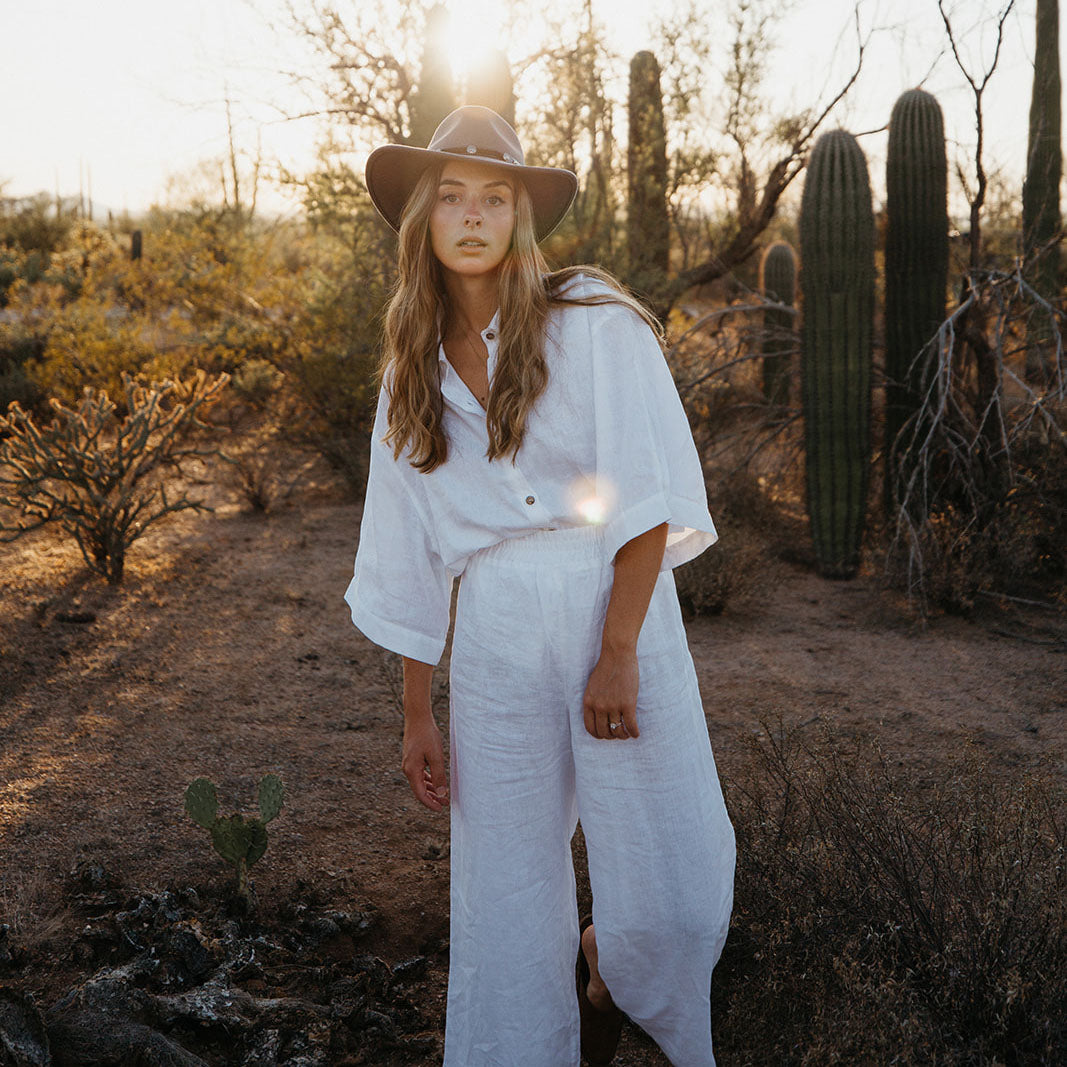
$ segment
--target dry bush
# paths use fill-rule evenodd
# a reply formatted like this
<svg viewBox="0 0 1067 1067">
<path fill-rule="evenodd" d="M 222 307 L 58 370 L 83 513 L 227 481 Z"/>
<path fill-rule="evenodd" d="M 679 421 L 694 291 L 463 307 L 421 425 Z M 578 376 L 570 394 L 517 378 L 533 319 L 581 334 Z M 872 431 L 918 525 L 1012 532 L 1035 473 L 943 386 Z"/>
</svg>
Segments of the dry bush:
<svg viewBox="0 0 1067 1067">
<path fill-rule="evenodd" d="M 893 448 L 898 479 L 895 491 L 894 537 L 889 554 L 889 573 L 925 610 L 930 606 L 966 612 L 980 594 L 1022 595 L 1067 600 L 1067 381 L 1062 343 L 1063 317 L 1025 282 L 1021 269 L 1010 272 L 988 272 L 970 279 L 968 293 L 919 358 L 934 358 L 928 387 L 918 414 L 903 427 Z M 1023 375 L 1027 335 L 1036 324 L 1044 326 L 1049 339 L 1048 379 L 1037 386 Z"/>
<path fill-rule="evenodd" d="M 710 490 L 710 507 L 719 537 L 718 542 L 692 560 L 674 570 L 676 586 L 683 613 L 686 617 L 721 614 L 729 604 L 735 604 L 758 592 L 774 557 L 784 554 L 784 546 L 793 540 L 788 519 L 770 498 L 765 486 L 759 479 L 742 470 L 726 483 Z"/>
<path fill-rule="evenodd" d="M 253 512 L 263 514 L 271 512 L 279 502 L 287 499 L 308 474 L 316 459 L 294 449 L 285 438 L 283 429 L 268 416 L 250 428 L 242 430 L 233 427 L 234 441 L 219 451 L 218 456 L 226 464 L 222 480 L 242 498 Z"/>
<path fill-rule="evenodd" d="M 859 746 L 848 749 L 829 733 L 813 746 L 765 727 L 765 736 L 753 742 L 754 764 L 747 777 L 730 783 L 727 800 L 737 833 L 739 862 L 732 932 L 716 978 L 715 1023 L 724 1059 L 737 1064 L 1058 1064 L 1067 1040 L 1067 878 L 1062 784 L 1051 770 L 999 777 L 989 762 L 967 757 L 924 781 L 892 767 L 877 752 Z"/>
<path fill-rule="evenodd" d="M 296 447 L 315 449 L 339 473 L 353 494 L 361 497 L 365 489 L 369 459 L 370 434 L 377 397 L 374 358 L 370 353 L 340 353 L 310 349 L 302 352 L 291 352 L 282 363 L 292 404 L 284 419 L 286 436 Z"/>
<path fill-rule="evenodd" d="M 762 313 L 768 303 L 756 293 L 744 291 L 733 302 L 711 308 L 691 308 L 687 319 L 676 313 L 669 324 L 676 337 L 668 356 L 704 465 L 712 511 L 721 541 L 674 572 L 680 601 L 687 615 L 720 613 L 726 606 L 753 591 L 772 556 L 789 554 L 798 539 L 793 505 L 802 500 L 802 486 L 798 487 L 800 441 L 798 412 L 783 404 L 769 402 L 762 392 Z"/>
<path fill-rule="evenodd" d="M 10 869 L 0 874 L 0 914 L 4 920 L 0 925 L 0 965 L 4 964 L 6 955 L 34 952 L 50 945 L 68 932 L 73 915 L 65 901 L 58 896 L 53 876 L 39 869 L 20 869 L 16 871 Z M 11 942 L 7 935 L 10 930 Z"/>
</svg>

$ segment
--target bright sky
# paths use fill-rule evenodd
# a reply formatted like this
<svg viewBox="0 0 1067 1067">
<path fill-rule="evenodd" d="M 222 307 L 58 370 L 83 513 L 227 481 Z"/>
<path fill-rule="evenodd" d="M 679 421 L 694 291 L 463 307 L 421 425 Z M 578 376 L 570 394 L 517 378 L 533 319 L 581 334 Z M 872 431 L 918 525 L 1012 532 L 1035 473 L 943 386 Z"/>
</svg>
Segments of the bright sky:
<svg viewBox="0 0 1067 1067">
<path fill-rule="evenodd" d="M 302 170 L 309 166 L 317 133 L 313 121 L 279 122 L 279 110 L 300 107 L 282 71 L 310 62 L 295 40 L 283 33 L 285 0 L 34 0 L 33 4 L 5 0 L 4 32 L 0 39 L 0 191 L 9 196 L 44 191 L 73 195 L 90 181 L 98 218 L 108 209 L 135 212 L 167 199 L 169 179 L 184 178 L 173 194 L 179 202 L 190 185 L 205 162 L 213 176 L 226 149 L 225 98 L 230 95 L 240 146 L 252 153 L 260 137 L 265 154 Z M 861 77 L 837 122 L 856 132 L 883 127 L 897 94 L 923 80 L 943 105 L 950 142 L 973 143 L 973 98 L 946 49 L 936 0 L 859 0 L 862 29 L 876 29 Z M 855 62 L 855 34 L 848 28 L 857 0 L 781 0 L 785 15 L 774 33 L 779 45 L 769 67 L 768 94 L 784 108 L 825 99 Z M 1014 184 L 1022 175 L 1032 66 L 1034 0 L 1018 0 L 1009 19 L 1000 65 L 987 93 L 987 165 L 1001 164 Z M 648 45 L 648 12 L 673 8 L 673 0 L 594 0 L 594 7 L 623 57 Z M 506 0 L 451 0 L 462 41 L 480 43 L 490 37 Z M 1006 0 L 944 0 L 958 14 L 960 30 L 988 21 Z M 709 30 L 726 44 L 728 0 L 703 0 Z M 993 36 L 989 26 L 964 38 L 967 55 L 981 74 L 980 56 L 990 56 Z M 885 134 L 863 139 L 877 190 L 884 161 Z M 260 201 L 267 208 L 283 208 L 285 200 L 263 188 Z M 341 11 L 368 4 L 369 0 L 336 0 Z M 531 49 L 529 40 L 512 44 L 511 55 Z M 389 7 L 372 0 L 375 11 Z"/>
</svg>

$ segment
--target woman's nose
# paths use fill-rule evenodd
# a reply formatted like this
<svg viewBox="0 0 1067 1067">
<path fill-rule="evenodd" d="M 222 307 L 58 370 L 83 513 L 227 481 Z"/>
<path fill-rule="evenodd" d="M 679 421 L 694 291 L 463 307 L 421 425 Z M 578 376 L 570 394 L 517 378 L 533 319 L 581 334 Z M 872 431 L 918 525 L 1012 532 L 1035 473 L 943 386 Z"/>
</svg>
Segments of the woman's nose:
<svg viewBox="0 0 1067 1067">
<path fill-rule="evenodd" d="M 466 226 L 473 227 L 480 226 L 482 219 L 481 214 L 476 205 L 471 205 L 466 209 L 464 220 Z"/>
</svg>

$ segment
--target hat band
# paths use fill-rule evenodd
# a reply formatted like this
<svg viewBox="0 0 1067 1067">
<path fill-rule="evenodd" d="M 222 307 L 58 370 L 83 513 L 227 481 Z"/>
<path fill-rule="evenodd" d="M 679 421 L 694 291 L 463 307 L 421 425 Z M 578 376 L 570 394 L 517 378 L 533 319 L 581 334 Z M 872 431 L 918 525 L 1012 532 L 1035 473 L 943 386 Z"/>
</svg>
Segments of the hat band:
<svg viewBox="0 0 1067 1067">
<path fill-rule="evenodd" d="M 493 158 L 511 164 L 522 165 L 521 159 L 516 158 L 509 154 L 471 144 L 455 147 L 443 147 L 438 151 L 458 155 L 467 155 Z"/>
</svg>

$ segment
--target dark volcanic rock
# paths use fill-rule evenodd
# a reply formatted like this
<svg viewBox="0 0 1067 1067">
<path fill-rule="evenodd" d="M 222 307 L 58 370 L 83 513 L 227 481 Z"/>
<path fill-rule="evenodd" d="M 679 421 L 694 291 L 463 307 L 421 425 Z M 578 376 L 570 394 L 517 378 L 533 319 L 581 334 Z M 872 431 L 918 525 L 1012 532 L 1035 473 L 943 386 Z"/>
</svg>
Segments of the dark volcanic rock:
<svg viewBox="0 0 1067 1067">
<path fill-rule="evenodd" d="M 425 1064 L 438 1053 L 434 1023 L 422 1016 L 415 988 L 430 962 L 421 956 L 394 966 L 355 948 L 374 920 L 368 914 L 339 912 L 300 901 L 283 903 L 272 921 L 234 912 L 225 899 L 207 903 L 191 890 L 131 894 L 115 888 L 106 872 L 81 869 L 78 888 L 91 890 L 75 898 L 86 919 L 70 957 L 96 966 L 96 972 L 67 991 L 46 1014 L 47 1030 L 30 1001 L 8 1001 L 10 1020 L 0 1012 L 0 1035 L 31 1029 L 36 1018 L 41 1046 L 50 1059 L 1 1059 L 0 1065 L 75 1067 L 335 1067 L 339 1064 Z M 9 1006 L 31 1004 L 30 1010 Z"/>
<path fill-rule="evenodd" d="M 32 998 L 23 995 L 12 989 L 0 988 L 0 1067 L 50 1067 L 53 1063 L 48 1035 L 42 1018 Z"/>
</svg>

